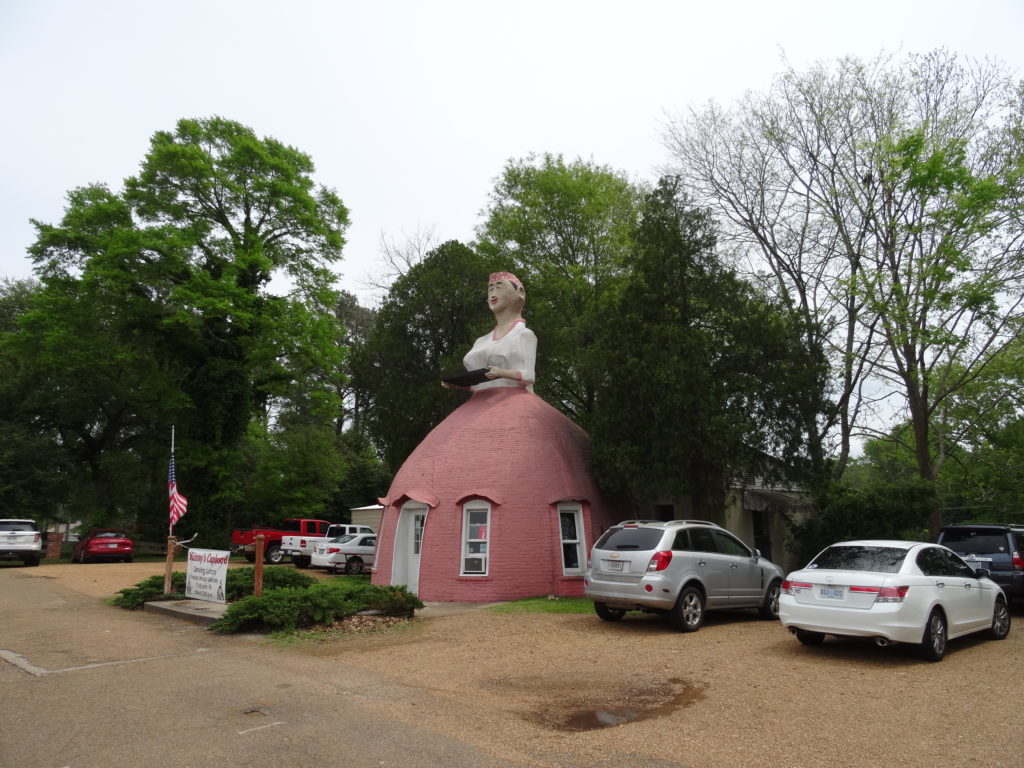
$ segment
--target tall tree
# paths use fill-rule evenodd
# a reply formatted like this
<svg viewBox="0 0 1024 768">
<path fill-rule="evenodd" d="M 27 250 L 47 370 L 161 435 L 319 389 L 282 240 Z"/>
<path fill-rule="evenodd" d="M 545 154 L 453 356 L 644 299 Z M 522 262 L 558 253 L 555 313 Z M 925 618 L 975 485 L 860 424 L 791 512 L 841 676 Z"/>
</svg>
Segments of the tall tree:
<svg viewBox="0 0 1024 768">
<path fill-rule="evenodd" d="M 42 286 L 34 280 L 14 281 L 5 279 L 0 282 L 0 435 L 0 493 L 8 510 L 16 510 L 17 515 L 33 518 L 42 523 L 53 521 L 68 522 L 64 504 L 73 485 L 71 471 L 73 464 L 62 448 L 59 434 L 47 420 L 38 418 L 29 406 L 36 393 L 10 341 L 17 332 L 20 317 L 26 312 Z"/>
<path fill-rule="evenodd" d="M 394 283 L 376 317 L 376 323 L 365 344 L 354 351 L 352 364 L 355 389 L 366 406 L 364 414 L 366 429 L 380 449 L 387 464 L 394 472 L 428 432 L 461 403 L 465 396 L 441 387 L 440 376 L 463 369 L 462 359 L 474 341 L 494 324 L 486 303 L 486 286 L 493 264 L 463 244 L 451 240 L 436 248 Z"/>
<path fill-rule="evenodd" d="M 631 245 L 630 236 L 638 215 L 640 192 L 624 175 L 608 168 L 579 160 L 567 164 L 562 157 L 548 154 L 508 162 L 492 193 L 485 221 L 478 230 L 478 250 L 515 273 L 526 283 L 528 322 L 541 340 L 538 349 L 538 392 L 585 428 L 595 405 L 595 380 L 580 364 L 581 353 L 593 343 L 603 295 L 624 274 Z"/>
<path fill-rule="evenodd" d="M 49 417 L 67 436 L 67 450 L 85 451 L 101 470 L 105 450 L 134 451 L 149 469 L 151 491 L 137 506 L 151 511 L 151 525 L 166 519 L 166 503 L 161 501 L 170 425 L 177 424 L 179 482 L 190 498 L 190 523 L 216 537 L 223 537 L 232 518 L 251 515 L 240 446 L 254 417 L 265 417 L 276 400 L 293 393 L 296 382 L 319 389 L 321 404 L 338 400 L 332 384 L 304 374 L 337 365 L 344 351 L 337 342 L 331 264 L 339 259 L 348 213 L 334 191 L 313 184 L 313 162 L 303 153 L 230 120 L 180 120 L 174 132 L 156 132 L 138 175 L 127 180 L 123 194 L 96 185 L 73 191 L 59 227 L 36 222 L 39 237 L 30 250 L 45 288 L 40 302 L 26 315 L 16 342 L 24 359 L 32 360 L 39 382 L 52 382 L 40 399 L 71 382 L 96 384 L 72 387 L 76 402 Z M 289 296 L 273 295 L 269 285 L 274 274 L 286 274 L 296 287 Z"/>
<path fill-rule="evenodd" d="M 910 421 L 919 476 L 933 482 L 944 460 L 940 441 L 933 441 L 936 412 L 1020 332 L 1022 315 L 1021 231 L 1022 99 L 999 63 L 962 63 L 946 52 L 938 51 L 897 62 L 883 56 L 867 64 L 848 58 L 800 74 L 791 68 L 778 77 L 767 94 L 750 94 L 730 112 L 713 106 L 672 123 L 666 137 L 680 174 L 727 221 L 730 241 L 767 285 L 805 314 L 813 341 L 827 347 L 839 376 L 833 394 L 837 422 L 823 421 L 820 432 L 838 437 L 837 475 L 842 473 L 856 433 L 883 434 L 886 416 Z M 867 413 L 873 399 L 893 397 L 900 403 Z"/>
<path fill-rule="evenodd" d="M 638 500 L 659 492 L 678 498 L 686 494 L 692 499 L 695 515 L 713 514 L 722 505 L 730 476 L 739 471 L 770 473 L 781 463 L 794 475 L 814 468 L 806 427 L 821 406 L 826 369 L 822 357 L 804 348 L 799 316 L 762 297 L 721 264 L 716 252 L 715 228 L 707 212 L 688 205 L 677 178 L 664 178 L 647 197 L 635 236 L 633 268 L 616 300 L 607 308 L 594 353 L 604 367 L 591 434 L 598 478 L 606 487 L 629 490 Z"/>
</svg>

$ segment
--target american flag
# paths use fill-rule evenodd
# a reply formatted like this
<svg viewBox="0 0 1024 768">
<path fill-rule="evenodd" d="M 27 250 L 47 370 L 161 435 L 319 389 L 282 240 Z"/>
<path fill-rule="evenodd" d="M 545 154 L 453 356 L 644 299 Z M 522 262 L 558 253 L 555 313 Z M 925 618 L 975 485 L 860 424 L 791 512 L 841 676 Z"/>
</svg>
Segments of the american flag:
<svg viewBox="0 0 1024 768">
<path fill-rule="evenodd" d="M 187 498 L 178 493 L 176 479 L 174 455 L 172 453 L 170 461 L 168 483 L 170 525 L 172 528 L 186 512 L 187 506 Z"/>
</svg>

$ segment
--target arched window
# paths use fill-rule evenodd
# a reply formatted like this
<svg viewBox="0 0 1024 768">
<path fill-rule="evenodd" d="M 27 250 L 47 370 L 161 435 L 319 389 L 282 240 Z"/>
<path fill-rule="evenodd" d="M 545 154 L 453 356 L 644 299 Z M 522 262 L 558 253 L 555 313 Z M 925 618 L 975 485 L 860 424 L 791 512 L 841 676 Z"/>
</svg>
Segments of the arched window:
<svg viewBox="0 0 1024 768">
<path fill-rule="evenodd" d="M 463 505 L 463 526 L 461 575 L 487 576 L 489 562 L 490 504 L 482 500 L 472 500 Z"/>
</svg>

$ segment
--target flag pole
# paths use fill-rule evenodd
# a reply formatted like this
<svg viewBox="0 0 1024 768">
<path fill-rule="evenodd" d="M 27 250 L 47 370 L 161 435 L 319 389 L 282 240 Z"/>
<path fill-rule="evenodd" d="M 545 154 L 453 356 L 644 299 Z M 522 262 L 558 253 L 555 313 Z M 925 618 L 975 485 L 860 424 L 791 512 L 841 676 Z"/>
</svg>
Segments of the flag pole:
<svg viewBox="0 0 1024 768">
<path fill-rule="evenodd" d="M 171 438 L 171 461 L 173 462 L 175 446 L 175 425 L 172 425 Z M 169 522 L 169 537 L 173 535 L 173 522 Z"/>
<path fill-rule="evenodd" d="M 173 562 L 176 543 L 173 534 L 173 521 L 169 525 L 169 531 L 167 541 L 167 545 L 164 580 L 164 586 L 163 595 L 170 595 L 172 588 L 172 582 Z M 173 463 L 175 428 L 172 424 L 171 445 L 171 460 Z"/>
</svg>

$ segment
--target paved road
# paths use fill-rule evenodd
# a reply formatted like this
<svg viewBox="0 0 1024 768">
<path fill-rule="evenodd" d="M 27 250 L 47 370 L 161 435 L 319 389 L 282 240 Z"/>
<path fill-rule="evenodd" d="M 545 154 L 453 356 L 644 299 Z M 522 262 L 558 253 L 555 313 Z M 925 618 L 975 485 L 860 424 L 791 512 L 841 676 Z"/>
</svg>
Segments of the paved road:
<svg viewBox="0 0 1024 768">
<path fill-rule="evenodd" d="M 382 711 L 396 698 L 431 707 L 429 692 L 405 688 L 350 666 L 341 671 L 320 660 L 274 647 L 250 637 L 221 637 L 173 617 L 112 609 L 96 597 L 70 590 L 46 573 L 57 566 L 30 568 L 0 563 L 0 766 L 33 768 L 138 768 L 142 766 L 363 766 L 505 766 L 457 739 L 386 718 Z"/>
</svg>

